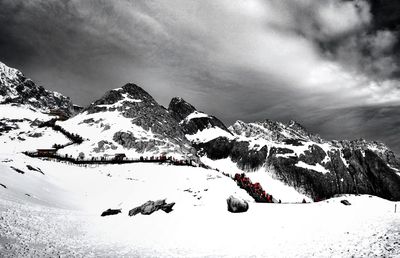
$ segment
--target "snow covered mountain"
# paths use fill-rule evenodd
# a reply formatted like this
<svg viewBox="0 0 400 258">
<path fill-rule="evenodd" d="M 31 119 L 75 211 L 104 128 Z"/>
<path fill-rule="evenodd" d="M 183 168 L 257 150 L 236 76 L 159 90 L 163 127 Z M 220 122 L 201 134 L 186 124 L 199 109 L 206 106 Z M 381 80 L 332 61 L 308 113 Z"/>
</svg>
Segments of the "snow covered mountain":
<svg viewBox="0 0 400 258">
<path fill-rule="evenodd" d="M 50 91 L 45 89 L 41 86 L 37 86 L 33 81 L 25 77 L 19 70 L 6 66 L 4 63 L 0 62 L 0 104 L 11 104 L 27 105 L 44 112 L 48 112 L 55 110 L 65 112 L 66 115 L 71 115 L 74 110 L 72 103 L 69 98 L 64 96 L 59 93 Z"/>
<path fill-rule="evenodd" d="M 172 116 L 178 121 L 180 126 L 186 135 L 186 138 L 193 142 L 197 143 L 202 142 L 207 142 L 218 137 L 222 137 L 232 138 L 233 135 L 219 119 L 215 117 L 196 110 L 196 108 L 181 98 L 180 97 L 176 97 L 171 100 L 168 109 Z"/>
<path fill-rule="evenodd" d="M 322 139 L 317 135 L 307 132 L 305 128 L 296 122 L 283 123 L 267 120 L 262 122 L 246 123 L 238 121 L 229 128 L 235 136 L 234 140 L 220 137 L 211 141 L 197 145 L 198 150 L 205 156 L 202 161 L 211 166 L 216 166 L 218 160 L 223 160 L 236 164 L 238 168 L 249 172 L 262 170 L 268 173 L 271 177 L 282 181 L 316 200 L 330 198 L 337 194 L 350 193 L 358 194 L 359 193 L 372 194 L 393 200 L 400 200 L 400 163 L 392 151 L 387 148 L 384 144 L 375 142 L 368 142 L 364 140 L 346 141 L 327 141 Z"/>
<path fill-rule="evenodd" d="M 400 255 L 398 247 L 399 225 L 397 214 L 393 213 L 394 200 L 400 200 L 400 162 L 386 146 L 380 143 L 362 140 L 348 141 L 327 141 L 309 132 L 297 122 L 282 123 L 269 120 L 251 123 L 238 121 L 228 128 L 217 118 L 199 111 L 181 98 L 173 98 L 167 110 L 161 106 L 145 91 L 133 83 L 110 91 L 86 108 L 80 108 L 71 104 L 68 99 L 36 86 L 16 70 L 3 66 L 1 75 L 0 134 L 0 257 L 94 256 L 127 257 L 169 256 L 176 257 L 209 256 L 272 257 L 317 256 L 328 257 L 335 256 L 396 257 Z M 102 163 L 95 159 L 124 153 L 129 158 L 171 156 L 177 159 L 190 159 L 198 162 L 190 166 L 176 166 L 168 162 Z M 240 188 L 231 176 L 241 173 L 282 203 L 257 203 L 250 190 Z M 175 203 L 172 213 L 156 212 L 152 215 L 129 216 L 129 210 L 148 201 L 164 199 Z M 245 200 L 250 207 L 247 212 L 239 214 L 228 212 L 226 199 L 231 195 Z M 42 149 L 55 150 L 53 144 L 58 144 L 57 152 L 60 156 L 31 157 L 21 152 Z M 65 155 L 95 160 L 84 164 L 61 158 Z M 334 196 L 342 193 L 373 194 L 387 199 L 365 195 L 343 195 L 316 203 L 309 202 Z M 101 217 L 102 212 L 110 208 L 121 210 L 120 215 Z M 71 114 L 71 108 L 80 113 L 70 118 L 62 114 Z M 82 141 L 71 141 L 71 135 L 82 136 Z M 247 237 L 254 229 L 259 231 L 256 237 Z M 342 204 L 344 200 L 352 204 L 346 207 Z M 301 205 L 302 200 L 307 201 L 307 205 Z"/>
<path fill-rule="evenodd" d="M 65 144 L 69 142 L 65 136 L 58 132 L 56 132 L 50 128 L 40 127 L 43 122 L 53 119 L 59 116 L 67 117 L 73 113 L 76 108 L 72 104 L 69 98 L 65 97 L 58 93 L 47 90 L 28 79 L 18 70 L 11 68 L 0 62 L 0 135 L 1 151 L 6 152 L 12 152 L 33 151 L 39 148 L 51 148 L 54 143 Z"/>
<path fill-rule="evenodd" d="M 97 159 L 122 154 L 134 159 L 166 156 L 200 162 L 231 175 L 241 171 L 262 182 L 265 188 L 278 199 L 291 189 L 302 193 L 311 200 L 319 200 L 329 198 L 337 194 L 354 193 L 372 194 L 391 200 L 400 200 L 400 161 L 386 146 L 380 143 L 362 140 L 348 141 L 327 141 L 315 134 L 309 132 L 297 122 L 282 123 L 270 120 L 250 123 L 238 121 L 228 128 L 218 118 L 197 110 L 193 105 L 178 97 L 172 99 L 167 110 L 157 103 L 150 94 L 135 84 L 129 83 L 120 88 L 108 91 L 104 96 L 65 121 L 58 121 L 54 124 L 68 133 L 83 137 L 83 142 L 72 144 L 66 135 L 47 127 L 39 126 L 54 117 L 47 113 L 54 109 L 70 114 L 75 107 L 67 98 L 37 86 L 18 71 L 1 64 L 1 101 L 0 110 L 4 115 L 0 122 L 0 140 L 15 152 L 40 148 L 48 148 L 56 143 L 62 146 L 57 152 L 63 156 L 93 158 Z M 268 190 L 268 186 L 273 179 L 283 187 L 276 191 Z"/>
<path fill-rule="evenodd" d="M 197 160 L 196 151 L 187 140 L 183 131 L 176 121 L 168 111 L 160 105 L 145 91 L 137 85 L 129 83 L 121 88 L 115 89 L 108 92 L 101 98 L 90 105 L 77 115 L 69 120 L 57 123 L 70 132 L 79 134 L 85 139 L 83 143 L 79 145 L 74 145 L 63 149 L 60 153 L 76 156 L 82 152 L 87 157 L 104 157 L 108 155 L 113 155 L 117 153 L 124 153 L 129 158 L 133 158 L 157 156 L 172 156 L 178 159 L 188 159 Z"/>
</svg>

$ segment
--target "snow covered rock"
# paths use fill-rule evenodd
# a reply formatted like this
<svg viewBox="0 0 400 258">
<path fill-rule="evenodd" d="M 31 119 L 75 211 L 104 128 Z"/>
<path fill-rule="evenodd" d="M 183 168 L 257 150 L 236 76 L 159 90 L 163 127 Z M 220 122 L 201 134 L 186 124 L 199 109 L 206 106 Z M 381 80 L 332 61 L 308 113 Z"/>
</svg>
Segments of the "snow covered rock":
<svg viewBox="0 0 400 258">
<path fill-rule="evenodd" d="M 233 196 L 230 196 L 227 200 L 228 210 L 229 212 L 236 213 L 240 213 L 245 212 L 249 209 L 249 205 L 248 202 L 242 199 L 237 198 Z"/>
</svg>

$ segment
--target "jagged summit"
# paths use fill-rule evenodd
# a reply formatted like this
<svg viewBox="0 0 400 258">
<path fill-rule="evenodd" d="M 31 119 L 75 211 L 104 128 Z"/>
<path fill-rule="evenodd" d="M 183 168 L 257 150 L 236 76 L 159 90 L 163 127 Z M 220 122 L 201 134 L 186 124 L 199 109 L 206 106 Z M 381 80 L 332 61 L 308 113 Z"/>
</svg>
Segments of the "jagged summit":
<svg viewBox="0 0 400 258">
<path fill-rule="evenodd" d="M 196 111 L 196 108 L 192 105 L 184 100 L 183 98 L 179 97 L 175 97 L 173 98 L 172 98 L 169 104 L 168 110 L 172 111 L 171 114 L 179 121 L 181 121 L 192 113 Z"/>
<path fill-rule="evenodd" d="M 224 137 L 231 138 L 232 134 L 223 123 L 217 118 L 213 116 L 197 110 L 194 106 L 187 102 L 183 99 L 179 97 L 174 97 L 171 101 L 168 108 L 169 113 L 174 117 L 181 127 L 186 135 L 186 137 L 193 142 L 199 143 L 200 142 L 206 142 L 218 137 Z"/>
<path fill-rule="evenodd" d="M 73 105 L 69 98 L 64 96 L 59 93 L 50 91 L 45 89 L 41 86 L 37 86 L 33 81 L 27 78 L 18 70 L 7 66 L 4 63 L 0 62 L 0 104 L 22 104 L 31 106 L 41 111 L 48 112 L 52 110 L 59 110 L 64 112 L 70 116 L 73 112 Z"/>
<path fill-rule="evenodd" d="M 18 70 L 14 68 L 9 67 L 0 61 L 0 84 L 3 85 L 10 86 L 14 84 L 21 78 L 23 77 L 23 74 Z"/>
<path fill-rule="evenodd" d="M 267 119 L 262 121 L 258 121 L 250 123 L 246 123 L 240 120 L 236 121 L 233 125 L 229 127 L 229 130 L 236 135 L 248 137 L 258 138 L 262 138 L 266 140 L 275 141 L 280 141 L 290 139 L 294 139 L 308 141 L 313 141 L 317 142 L 322 143 L 323 141 L 318 135 L 310 133 L 301 125 L 293 120 L 289 121 L 288 123 L 284 123 Z"/>
<path fill-rule="evenodd" d="M 76 133 L 81 133 L 88 140 L 80 146 L 65 149 L 65 153 L 73 151 L 77 152 L 82 151 L 88 155 L 97 157 L 114 153 L 125 153 L 131 157 L 161 155 L 174 155 L 182 157 L 195 157 L 195 151 L 186 138 L 182 129 L 178 123 L 167 110 L 156 102 L 152 96 L 136 84 L 128 83 L 122 87 L 108 91 L 104 96 L 97 100 L 75 117 L 61 124 L 62 126 Z"/>
<path fill-rule="evenodd" d="M 140 106 L 144 103 L 152 105 L 157 105 L 157 102 L 153 99 L 151 95 L 137 85 L 132 83 L 129 83 L 120 88 L 114 89 L 107 92 L 99 99 L 94 102 L 84 110 L 91 113 L 106 111 L 111 111 L 116 110 L 123 111 L 126 107 L 135 106 Z"/>
</svg>

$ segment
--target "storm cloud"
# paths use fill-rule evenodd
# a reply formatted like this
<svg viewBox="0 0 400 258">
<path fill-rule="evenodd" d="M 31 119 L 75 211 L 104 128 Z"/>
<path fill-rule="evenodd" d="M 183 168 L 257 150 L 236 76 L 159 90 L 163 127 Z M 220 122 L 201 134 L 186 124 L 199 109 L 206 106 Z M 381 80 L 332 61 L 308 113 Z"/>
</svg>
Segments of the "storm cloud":
<svg viewBox="0 0 400 258">
<path fill-rule="evenodd" d="M 352 138 L 365 137 L 384 141 L 400 152 L 394 136 L 400 133 L 395 124 L 399 119 L 398 112 L 386 112 L 384 121 L 394 121 L 384 124 L 391 127 L 377 133 L 377 126 L 383 119 L 371 118 L 372 110 L 396 110 L 400 99 L 399 76 L 399 63 L 398 16 L 399 4 L 373 0 L 369 1 L 306 0 L 290 1 L 275 0 L 263 1 L 252 0 L 244 1 L 218 0 L 201 1 L 187 0 L 162 1 L 50 0 L 0 0 L 0 60 L 11 66 L 18 68 L 38 83 L 69 96 L 78 104 L 87 105 L 109 89 L 119 87 L 127 82 L 136 82 L 155 97 L 161 104 L 166 105 L 173 96 L 179 95 L 202 110 L 216 115 L 229 124 L 238 119 L 247 121 L 260 120 L 268 118 L 282 120 L 295 119 L 328 138 Z M 350 115 L 343 117 L 343 111 Z"/>
</svg>

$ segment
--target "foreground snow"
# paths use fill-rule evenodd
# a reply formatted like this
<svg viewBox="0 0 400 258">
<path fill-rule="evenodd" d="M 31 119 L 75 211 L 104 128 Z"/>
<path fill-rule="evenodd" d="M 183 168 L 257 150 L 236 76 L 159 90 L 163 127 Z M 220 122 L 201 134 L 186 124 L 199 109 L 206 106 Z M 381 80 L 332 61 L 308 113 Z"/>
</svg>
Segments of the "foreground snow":
<svg viewBox="0 0 400 258">
<path fill-rule="evenodd" d="M 45 256 L 130 257 L 155 257 L 244 256 L 288 257 L 367 256 L 400 256 L 400 213 L 394 214 L 394 203 L 376 197 L 364 196 L 349 196 L 332 199 L 324 202 L 308 204 L 258 204 L 251 202 L 249 211 L 240 215 L 227 212 L 225 199 L 231 194 L 250 200 L 249 196 L 230 179 L 213 170 L 150 164 L 108 165 L 89 167 L 82 167 L 28 158 L 24 156 L 1 154 L 0 159 L 0 182 L 8 188 L 0 187 L 0 256 L 40 257 Z M 173 212 L 168 214 L 159 211 L 149 216 L 138 215 L 134 217 L 127 216 L 128 210 L 148 200 L 155 200 L 167 197 L 167 202 L 177 202 Z M 122 208 L 122 214 L 105 218 L 98 215 L 108 208 Z M 27 169 L 26 165 L 41 169 L 44 175 Z M 353 204 L 347 207 L 339 202 L 344 198 Z M 16 173 L 10 166 L 23 170 L 25 174 Z"/>
</svg>

